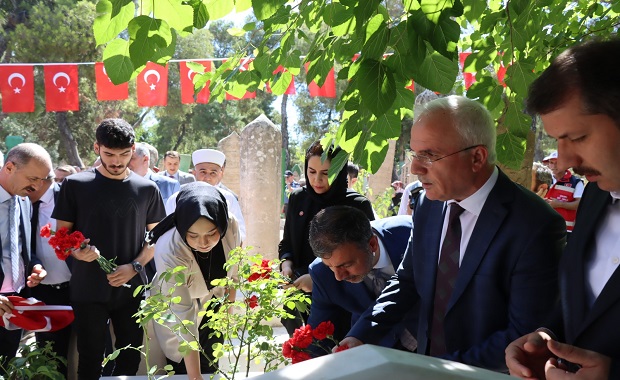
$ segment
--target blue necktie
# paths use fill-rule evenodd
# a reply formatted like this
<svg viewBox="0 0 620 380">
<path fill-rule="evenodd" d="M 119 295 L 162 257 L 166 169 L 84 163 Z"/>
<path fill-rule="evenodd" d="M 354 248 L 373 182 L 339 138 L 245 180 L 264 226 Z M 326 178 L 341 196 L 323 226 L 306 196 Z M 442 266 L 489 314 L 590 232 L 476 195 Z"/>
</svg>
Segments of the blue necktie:
<svg viewBox="0 0 620 380">
<path fill-rule="evenodd" d="M 20 214 L 16 195 L 10 199 L 9 216 L 9 235 L 12 273 L 13 288 L 17 293 L 21 291 L 25 284 L 24 269 L 20 252 L 19 251 L 19 220 Z"/>
</svg>

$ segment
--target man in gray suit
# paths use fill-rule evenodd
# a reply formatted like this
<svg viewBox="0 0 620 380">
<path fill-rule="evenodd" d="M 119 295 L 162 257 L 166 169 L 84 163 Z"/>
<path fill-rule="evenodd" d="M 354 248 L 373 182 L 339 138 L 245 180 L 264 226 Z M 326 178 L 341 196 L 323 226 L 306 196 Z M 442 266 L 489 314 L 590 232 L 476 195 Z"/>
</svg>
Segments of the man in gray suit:
<svg viewBox="0 0 620 380">
<path fill-rule="evenodd" d="M 44 279 L 47 273 L 35 256 L 31 256 L 31 227 L 30 223 L 31 211 L 31 204 L 27 196 L 43 186 L 49 186 L 54 178 L 52 163 L 49 155 L 41 146 L 31 143 L 24 143 L 16 146 L 8 153 L 6 163 L 0 171 L 0 250 L 2 254 L 0 264 L 0 318 L 13 310 L 13 306 L 7 297 L 12 295 L 29 296 L 29 288 L 36 286 Z M 5 356 L 0 364 L 5 367 L 6 362 L 16 354 L 21 336 L 21 330 L 9 330 L 0 326 L 0 356 Z"/>
<path fill-rule="evenodd" d="M 135 173 L 156 183 L 160 191 L 164 204 L 171 195 L 180 190 L 180 183 L 171 178 L 154 173 L 150 168 L 150 153 L 146 144 L 142 143 L 136 143 L 134 152 L 128 166 Z"/>
<path fill-rule="evenodd" d="M 167 151 L 164 156 L 164 166 L 166 170 L 161 174 L 178 181 L 180 185 L 196 181 L 195 177 L 191 174 L 179 170 L 180 162 L 180 154 L 176 151 Z"/>
</svg>

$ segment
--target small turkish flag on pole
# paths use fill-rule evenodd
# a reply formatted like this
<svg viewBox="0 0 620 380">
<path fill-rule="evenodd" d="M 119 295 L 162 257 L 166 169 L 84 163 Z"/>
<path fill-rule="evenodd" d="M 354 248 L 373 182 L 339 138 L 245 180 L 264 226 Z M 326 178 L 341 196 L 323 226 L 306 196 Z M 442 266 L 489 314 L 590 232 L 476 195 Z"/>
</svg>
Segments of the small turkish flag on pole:
<svg viewBox="0 0 620 380">
<path fill-rule="evenodd" d="M 313 81 L 308 85 L 308 89 L 311 97 L 319 97 L 336 98 L 336 93 L 335 78 L 334 69 L 332 68 L 328 74 L 324 82 L 323 86 L 319 87 L 317 83 Z M 305 63 L 306 72 L 307 73 L 309 64 Z"/>
<path fill-rule="evenodd" d="M 44 68 L 44 74 L 46 101 L 46 112 L 79 111 L 78 74 L 78 65 L 46 65 Z"/>
<path fill-rule="evenodd" d="M 152 62 L 148 62 L 144 70 L 137 76 L 137 96 L 138 106 L 142 107 L 161 106 L 167 106 L 168 82 L 168 71 L 167 64 L 165 67 Z"/>
<path fill-rule="evenodd" d="M 465 89 L 468 90 L 476 81 L 476 76 L 475 78 L 476 73 L 469 72 L 465 72 L 464 66 L 467 58 L 471 53 L 469 52 L 461 52 L 463 53 L 459 53 L 459 61 L 463 74 Z"/>
<path fill-rule="evenodd" d="M 206 85 L 197 95 L 195 99 L 194 94 L 194 89 L 193 78 L 196 73 L 187 66 L 186 62 L 180 62 L 181 97 L 182 104 L 187 104 L 200 103 L 205 104 L 209 102 L 210 94 L 209 86 L 211 81 L 207 81 Z M 198 61 L 191 61 L 202 65 L 205 67 L 205 72 L 210 72 L 212 69 L 212 62 L 208 60 L 202 60 Z"/>
<path fill-rule="evenodd" d="M 34 112 L 35 108 L 34 93 L 34 71 L 32 65 L 16 66 L 18 65 L 2 65 L 0 68 L 0 91 L 2 95 L 2 110 L 4 113 L 19 112 Z"/>
<path fill-rule="evenodd" d="M 116 85 L 111 81 L 106 72 L 103 62 L 95 62 L 95 70 L 97 90 L 97 100 L 102 101 L 107 101 L 124 100 L 128 98 L 128 83 L 123 83 L 119 85 Z"/>
</svg>

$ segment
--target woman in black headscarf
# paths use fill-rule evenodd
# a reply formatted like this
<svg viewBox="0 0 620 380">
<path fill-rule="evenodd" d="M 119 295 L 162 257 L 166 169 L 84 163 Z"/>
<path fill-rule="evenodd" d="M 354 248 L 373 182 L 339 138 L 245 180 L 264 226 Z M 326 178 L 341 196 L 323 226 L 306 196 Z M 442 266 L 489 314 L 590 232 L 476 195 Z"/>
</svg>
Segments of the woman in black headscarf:
<svg viewBox="0 0 620 380">
<path fill-rule="evenodd" d="M 348 189 L 347 182 L 347 168 L 345 164 L 333 182 L 329 185 L 328 172 L 332 160 L 342 149 L 330 147 L 327 152 L 327 158 L 322 163 L 321 158 L 324 151 L 319 141 L 315 141 L 308 149 L 305 158 L 305 167 L 306 185 L 296 190 L 290 195 L 282 239 L 279 245 L 279 258 L 284 261 L 281 265 L 282 274 L 294 280 L 294 286 L 307 292 L 311 292 L 312 282 L 308 273 L 308 265 L 316 258 L 308 242 L 310 221 L 321 210 L 332 205 L 346 205 L 359 209 L 365 213 L 369 220 L 374 220 L 374 214 L 370 201 L 366 198 L 353 190 Z M 298 315 L 297 319 L 283 319 L 282 323 L 290 334 L 301 325 L 301 321 L 307 317 L 307 313 L 300 313 L 296 311 L 293 313 Z"/>
<path fill-rule="evenodd" d="M 223 341 L 223 337 L 208 337 L 212 330 L 206 328 L 198 329 L 201 325 L 207 322 L 205 317 L 198 323 L 198 312 L 202 309 L 202 305 L 212 297 L 223 297 L 224 289 L 211 286 L 211 280 L 237 275 L 234 273 L 227 273 L 224 267 L 230 251 L 241 244 L 238 225 L 235 218 L 229 216 L 225 197 L 214 187 L 202 182 L 194 182 L 183 187 L 178 196 L 176 210 L 160 222 L 149 234 L 148 242 L 155 245 L 154 258 L 158 274 L 179 266 L 185 266 L 185 284 L 177 287 L 175 278 L 168 281 L 158 277 L 154 280 L 153 293 L 160 292 L 167 295 L 170 288 L 175 287 L 173 297 L 180 297 L 180 302 L 170 304 L 171 311 L 181 320 L 193 321 L 194 325 L 186 326 L 191 334 L 183 334 L 179 332 L 184 340 L 193 341 L 195 337 L 199 337 L 200 344 L 208 358 L 203 357 L 196 351 L 189 351 L 183 358 L 178 350 L 179 344 L 182 339 L 165 326 L 155 323 L 155 331 L 163 351 L 177 373 L 187 373 L 189 379 L 202 379 L 201 373 L 213 373 L 217 368 L 217 360 L 213 357 L 211 348 L 214 343 Z M 176 320 L 168 325 L 172 326 L 180 322 Z"/>
</svg>

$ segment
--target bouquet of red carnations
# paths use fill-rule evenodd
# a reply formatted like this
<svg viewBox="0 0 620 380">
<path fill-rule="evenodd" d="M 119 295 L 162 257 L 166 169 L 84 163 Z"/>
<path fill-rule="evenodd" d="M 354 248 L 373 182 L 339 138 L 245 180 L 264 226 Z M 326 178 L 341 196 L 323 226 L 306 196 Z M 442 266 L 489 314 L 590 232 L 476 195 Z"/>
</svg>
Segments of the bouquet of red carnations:
<svg viewBox="0 0 620 380">
<path fill-rule="evenodd" d="M 336 343 L 337 347 L 335 352 L 340 352 L 349 348 L 346 346 L 339 346 L 337 341 L 333 338 L 334 326 L 332 322 L 328 321 L 321 322 L 314 330 L 309 324 L 296 329 L 292 337 L 283 344 L 282 349 L 283 356 L 292 360 L 292 364 L 307 360 L 312 358 L 311 352 L 307 349 L 313 344 L 318 346 L 330 353 L 332 353 L 319 343 L 327 338 Z"/>
<path fill-rule="evenodd" d="M 49 238 L 48 243 L 54 250 L 58 258 L 64 262 L 74 249 L 82 249 L 86 248 L 85 238 L 80 231 L 69 232 L 69 229 L 65 227 L 61 228 L 57 231 L 51 230 L 51 224 L 49 223 L 41 228 L 40 235 L 45 238 Z M 109 260 L 100 255 L 96 260 L 102 270 L 108 274 L 113 273 L 117 267 L 113 259 Z"/>
</svg>

